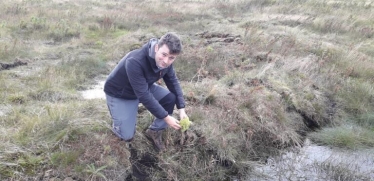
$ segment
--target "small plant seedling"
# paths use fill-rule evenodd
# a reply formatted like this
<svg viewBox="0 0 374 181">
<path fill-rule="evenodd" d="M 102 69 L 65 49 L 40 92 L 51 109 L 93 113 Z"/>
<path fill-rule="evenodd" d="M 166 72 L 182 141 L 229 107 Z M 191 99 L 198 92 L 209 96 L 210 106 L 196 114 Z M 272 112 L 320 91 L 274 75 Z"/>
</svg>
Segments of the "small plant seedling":
<svg viewBox="0 0 374 181">
<path fill-rule="evenodd" d="M 189 128 L 192 123 L 189 119 L 188 117 L 186 118 L 181 119 L 179 123 L 180 123 L 181 127 L 181 131 L 183 132 L 189 129 Z"/>
</svg>

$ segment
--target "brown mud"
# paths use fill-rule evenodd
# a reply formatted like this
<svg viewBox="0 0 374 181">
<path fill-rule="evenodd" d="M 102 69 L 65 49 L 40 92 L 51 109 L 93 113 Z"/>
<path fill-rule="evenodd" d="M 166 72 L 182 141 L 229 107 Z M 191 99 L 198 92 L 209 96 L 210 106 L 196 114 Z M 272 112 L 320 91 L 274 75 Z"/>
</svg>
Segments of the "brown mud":
<svg viewBox="0 0 374 181">
<path fill-rule="evenodd" d="M 28 64 L 28 62 L 27 64 L 28 60 L 22 60 L 18 58 L 16 58 L 13 63 L 1 63 L 0 61 L 0 71 L 5 70 L 7 70 L 18 67 L 19 66 L 23 66 Z"/>
</svg>

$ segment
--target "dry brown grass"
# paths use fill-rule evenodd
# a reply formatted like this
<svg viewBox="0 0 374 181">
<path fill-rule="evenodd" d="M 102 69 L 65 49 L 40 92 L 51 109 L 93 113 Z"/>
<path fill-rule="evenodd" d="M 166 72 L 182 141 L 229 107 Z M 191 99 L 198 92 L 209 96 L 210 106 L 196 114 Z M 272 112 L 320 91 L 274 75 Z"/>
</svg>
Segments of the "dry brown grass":
<svg viewBox="0 0 374 181">
<path fill-rule="evenodd" d="M 369 128 L 363 132 L 372 130 L 373 90 L 373 54 L 371 40 L 373 33 L 373 15 L 370 10 L 372 6 L 361 2 L 293 1 L 172 1 L 168 2 L 150 1 L 49 1 L 8 1 L 1 1 L 0 48 L 1 62 L 12 62 L 18 58 L 27 61 L 29 65 L 0 71 L 0 125 L 0 157 L 1 179 L 16 180 L 71 178 L 78 180 L 95 179 L 121 180 L 134 178 L 134 165 L 146 171 L 152 180 L 231 180 L 251 177 L 253 167 L 287 147 L 302 145 L 303 139 L 309 131 L 328 125 L 339 125 L 347 120 Z M 169 129 L 164 134 L 168 149 L 167 153 L 157 154 L 142 133 L 153 118 L 146 111 L 140 114 L 134 146 L 137 154 L 130 163 L 130 150 L 110 132 L 110 120 L 104 100 L 83 100 L 77 91 L 87 87 L 99 75 L 106 75 L 124 54 L 140 46 L 150 38 L 159 37 L 167 31 L 176 31 L 181 35 L 185 48 L 175 65 L 182 84 L 188 105 L 187 112 L 194 124 L 188 132 L 182 133 Z M 370 140 L 371 133 L 361 138 Z"/>
</svg>

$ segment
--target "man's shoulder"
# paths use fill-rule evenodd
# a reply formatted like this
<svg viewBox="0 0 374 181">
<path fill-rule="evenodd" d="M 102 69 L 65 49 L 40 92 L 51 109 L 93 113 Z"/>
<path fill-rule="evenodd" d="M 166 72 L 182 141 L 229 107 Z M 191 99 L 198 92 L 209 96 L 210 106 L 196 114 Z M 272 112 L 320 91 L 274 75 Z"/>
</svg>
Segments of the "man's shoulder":
<svg viewBox="0 0 374 181">
<path fill-rule="evenodd" d="M 143 49 L 137 49 L 135 50 L 134 50 L 130 52 L 129 53 L 128 58 L 127 56 L 127 60 L 137 61 L 141 61 L 146 59 L 147 57 L 146 58 L 146 53 L 144 53 Z"/>
<path fill-rule="evenodd" d="M 147 65 L 148 63 L 147 58 L 146 56 L 136 55 L 138 54 L 131 55 L 131 53 L 129 57 L 127 57 L 126 64 L 127 69 L 137 68 L 141 68 L 145 66 L 149 66 Z"/>
</svg>

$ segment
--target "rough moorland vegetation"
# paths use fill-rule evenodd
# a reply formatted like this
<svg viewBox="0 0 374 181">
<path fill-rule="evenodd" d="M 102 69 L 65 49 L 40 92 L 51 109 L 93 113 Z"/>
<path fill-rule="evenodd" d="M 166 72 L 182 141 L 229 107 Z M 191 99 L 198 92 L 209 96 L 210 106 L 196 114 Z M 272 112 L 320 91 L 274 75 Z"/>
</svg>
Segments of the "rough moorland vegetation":
<svg viewBox="0 0 374 181">
<path fill-rule="evenodd" d="M 43 0 L 1 0 L 0 5 L 0 114 L 0 180 L 202 180 L 249 180 L 255 172 L 253 168 L 287 148 L 302 145 L 305 138 L 310 137 L 314 142 L 347 149 L 358 149 L 374 146 L 374 43 L 374 23 L 373 4 L 365 1 L 285 0 L 227 0 L 153 1 Z M 129 149 L 110 132 L 111 123 L 105 101 L 101 99 L 84 100 L 79 91 L 86 89 L 105 77 L 121 58 L 129 51 L 137 48 L 151 38 L 160 36 L 170 30 L 182 35 L 185 50 L 175 63 L 188 105 L 186 109 L 193 124 L 188 131 L 183 133 L 170 129 L 164 134 L 168 152 L 157 154 L 142 133 L 152 120 L 152 115 L 143 109 L 139 109 L 138 125 L 133 149 Z M 346 180 L 360 178 L 351 173 Z M 344 176 L 351 172 L 341 171 Z"/>
</svg>

